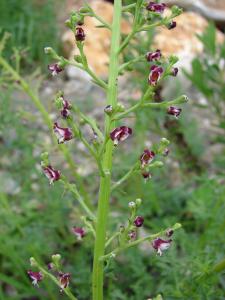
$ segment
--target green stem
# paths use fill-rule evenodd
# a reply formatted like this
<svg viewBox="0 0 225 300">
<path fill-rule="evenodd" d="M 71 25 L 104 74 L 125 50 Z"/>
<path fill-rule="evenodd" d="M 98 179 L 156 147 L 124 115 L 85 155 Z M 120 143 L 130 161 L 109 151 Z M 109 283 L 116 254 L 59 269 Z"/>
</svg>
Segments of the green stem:
<svg viewBox="0 0 225 300">
<path fill-rule="evenodd" d="M 103 256 L 99 259 L 102 261 L 106 260 L 111 257 L 115 257 L 118 253 L 126 249 L 130 248 L 134 246 L 136 246 L 146 241 L 151 241 L 163 235 L 165 235 L 166 231 L 167 230 L 163 230 L 159 232 L 158 233 L 141 238 L 133 242 L 129 243 L 126 244 L 122 246 L 115 249 L 111 252 L 106 255 Z M 177 223 L 170 228 L 175 231 L 176 230 L 182 227 L 181 224 Z"/>
<path fill-rule="evenodd" d="M 60 282 L 59 283 L 58 279 L 48 272 L 42 267 L 37 263 L 37 265 L 38 269 L 42 272 L 44 276 L 48 277 L 50 279 L 61 289 Z M 69 287 L 63 289 L 64 293 L 68 296 L 69 299 L 74 300 L 79 300 L 71 293 L 73 292 L 71 292 Z"/>
<path fill-rule="evenodd" d="M 111 189 L 112 191 L 114 190 L 129 178 L 131 177 L 135 170 L 137 170 L 139 163 L 136 163 L 124 176 L 113 185 Z"/>
<path fill-rule="evenodd" d="M 113 145 L 110 140 L 106 145 L 105 152 L 103 158 L 103 165 L 105 173 L 105 177 L 101 177 L 100 184 L 97 219 L 96 236 L 94 254 L 92 287 L 93 295 L 93 300 L 103 300 L 103 277 L 104 265 L 102 261 L 100 261 L 100 257 L 104 255 L 106 238 L 106 231 L 108 215 L 109 206 L 110 190 L 111 179 L 112 163 Z M 109 79 L 107 93 L 107 104 L 115 107 L 117 103 L 117 95 L 118 91 L 117 82 L 119 66 L 119 62 L 118 53 L 120 42 L 120 28 L 122 8 L 122 0 L 114 0 L 114 14 L 112 28 L 112 35 L 110 57 L 109 75 Z M 108 116 L 106 116 L 105 127 L 105 139 L 107 139 L 107 136 L 111 129 L 115 126 L 115 122 L 111 122 L 111 118 Z"/>
</svg>

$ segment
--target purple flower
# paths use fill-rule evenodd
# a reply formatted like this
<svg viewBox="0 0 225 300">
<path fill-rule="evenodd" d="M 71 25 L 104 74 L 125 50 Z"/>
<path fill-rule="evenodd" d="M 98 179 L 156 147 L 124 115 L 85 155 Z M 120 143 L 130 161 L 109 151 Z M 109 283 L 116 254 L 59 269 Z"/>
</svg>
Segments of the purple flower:
<svg viewBox="0 0 225 300">
<path fill-rule="evenodd" d="M 48 65 L 48 70 L 51 72 L 52 76 L 56 76 L 58 74 L 63 71 L 63 70 L 58 63 L 56 63 Z"/>
<path fill-rule="evenodd" d="M 136 233 L 133 229 L 132 232 L 131 230 L 128 234 L 128 238 L 131 240 L 134 240 L 135 239 L 137 234 Z"/>
<path fill-rule="evenodd" d="M 176 77 L 178 73 L 178 71 L 179 71 L 177 67 L 173 68 L 172 67 L 171 74 L 172 76 Z"/>
<path fill-rule="evenodd" d="M 27 272 L 32 281 L 32 284 L 36 286 L 38 286 L 38 282 L 42 281 L 43 277 L 42 273 L 40 272 L 34 272 L 30 270 L 27 271 Z"/>
<path fill-rule="evenodd" d="M 160 79 L 163 72 L 163 68 L 155 65 L 153 65 L 150 70 L 149 78 L 148 80 L 150 85 L 155 86 L 156 86 L 159 80 Z"/>
<path fill-rule="evenodd" d="M 157 238 L 152 241 L 152 245 L 155 250 L 157 250 L 157 253 L 161 256 L 163 251 L 167 250 L 170 246 L 172 241 L 171 239 L 169 240 L 164 240 L 160 238 Z"/>
<path fill-rule="evenodd" d="M 47 267 L 50 272 L 54 267 L 54 264 L 51 262 L 47 264 Z"/>
<path fill-rule="evenodd" d="M 144 218 L 141 216 L 137 216 L 134 221 L 134 225 L 137 227 L 141 227 L 142 226 L 144 222 Z"/>
<path fill-rule="evenodd" d="M 174 106 L 170 106 L 167 111 L 168 114 L 171 115 L 175 116 L 177 119 L 178 117 L 181 113 L 182 109 L 178 108 Z"/>
<path fill-rule="evenodd" d="M 178 24 L 174 21 L 171 21 L 167 26 L 167 27 L 169 30 L 174 29 L 177 25 Z"/>
<path fill-rule="evenodd" d="M 73 232 L 76 236 L 78 240 L 81 240 L 86 234 L 85 230 L 83 229 L 85 228 L 79 227 L 73 227 L 72 230 Z"/>
<path fill-rule="evenodd" d="M 81 27 L 77 27 L 75 33 L 76 42 L 77 41 L 84 41 L 85 39 L 85 35 L 84 31 Z"/>
<path fill-rule="evenodd" d="M 162 55 L 161 56 L 161 52 L 158 48 L 155 52 L 148 52 L 146 55 L 146 57 L 147 61 L 152 62 L 152 61 L 156 61 L 160 59 Z"/>
<path fill-rule="evenodd" d="M 152 12 L 161 13 L 159 14 L 163 13 L 166 7 L 166 4 L 165 3 L 161 3 L 149 2 L 149 3 L 146 8 L 148 10 Z"/>
<path fill-rule="evenodd" d="M 60 144 L 70 140 L 73 138 L 73 134 L 71 129 L 69 128 L 63 128 L 58 126 L 57 122 L 55 122 L 53 127 L 54 133 L 55 133 L 58 140 L 59 145 Z"/>
<path fill-rule="evenodd" d="M 146 183 L 152 176 L 151 173 L 147 171 L 143 171 L 142 174 L 142 175 L 145 180 Z"/>
<path fill-rule="evenodd" d="M 120 141 L 123 141 L 127 139 L 132 133 L 132 129 L 128 127 L 124 126 L 123 126 L 115 128 L 110 134 L 110 137 L 113 142 L 114 142 L 114 146 L 117 146 Z"/>
<path fill-rule="evenodd" d="M 152 151 L 147 149 L 146 148 L 140 157 L 141 165 L 142 169 L 143 168 L 150 163 L 151 163 L 151 162 L 154 158 L 155 157 L 155 153 Z"/>
<path fill-rule="evenodd" d="M 59 281 L 61 289 L 61 291 L 69 286 L 70 278 L 71 277 L 70 273 L 64 273 L 60 272 L 59 275 Z"/>
<path fill-rule="evenodd" d="M 68 100 L 63 99 L 62 101 L 63 107 L 61 111 L 61 116 L 64 118 L 68 118 L 69 114 L 70 116 L 70 111 L 72 107 Z"/>
<path fill-rule="evenodd" d="M 58 181 L 60 179 L 61 173 L 60 171 L 53 169 L 54 168 L 50 165 L 47 166 L 42 168 L 44 173 L 49 180 L 50 185 L 51 184 L 55 181 Z"/>
</svg>

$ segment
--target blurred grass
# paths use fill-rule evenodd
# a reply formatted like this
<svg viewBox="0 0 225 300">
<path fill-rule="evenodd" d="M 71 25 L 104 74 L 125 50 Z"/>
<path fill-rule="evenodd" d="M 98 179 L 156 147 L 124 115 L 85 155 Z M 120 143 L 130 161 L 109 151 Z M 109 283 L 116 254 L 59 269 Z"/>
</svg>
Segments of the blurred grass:
<svg viewBox="0 0 225 300">
<path fill-rule="evenodd" d="M 58 50 L 60 46 L 60 30 L 58 24 L 57 16 L 56 12 L 63 6 L 64 0 L 0 0 L 0 19 L 1 37 L 5 31 L 11 32 L 11 39 L 8 45 L 6 54 L 9 59 L 12 54 L 12 48 L 15 47 L 21 49 L 28 49 L 29 53 L 26 56 L 25 61 L 31 65 L 35 62 L 40 64 L 41 66 L 45 66 L 47 62 L 46 58 L 43 54 L 43 49 L 47 46 L 53 47 Z"/>
</svg>

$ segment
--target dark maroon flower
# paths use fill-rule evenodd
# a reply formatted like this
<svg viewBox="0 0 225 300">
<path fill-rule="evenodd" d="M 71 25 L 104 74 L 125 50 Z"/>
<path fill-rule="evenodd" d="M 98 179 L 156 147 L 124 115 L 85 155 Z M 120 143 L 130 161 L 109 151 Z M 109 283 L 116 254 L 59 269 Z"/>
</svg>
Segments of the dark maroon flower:
<svg viewBox="0 0 225 300">
<path fill-rule="evenodd" d="M 144 218 L 141 216 L 137 216 L 134 221 L 134 225 L 137 227 L 141 227 L 142 226 L 144 222 Z"/>
<path fill-rule="evenodd" d="M 113 142 L 114 142 L 114 146 L 117 146 L 120 141 L 123 141 L 127 139 L 132 133 L 132 129 L 128 127 L 124 126 L 120 126 L 122 127 L 115 128 L 110 134 L 110 137 Z"/>
<path fill-rule="evenodd" d="M 156 86 L 159 80 L 160 79 L 163 72 L 163 68 L 155 65 L 153 65 L 150 70 L 149 78 L 148 80 L 150 85 L 155 86 Z"/>
<path fill-rule="evenodd" d="M 52 76 L 56 76 L 58 74 L 63 71 L 63 70 L 58 63 L 56 63 L 48 65 L 48 68 L 52 75 Z"/>
<path fill-rule="evenodd" d="M 176 77 L 178 73 L 178 71 L 179 71 L 177 67 L 173 68 L 172 67 L 171 74 L 172 76 Z"/>
<path fill-rule="evenodd" d="M 64 273 L 60 272 L 59 275 L 59 281 L 61 289 L 61 291 L 69 286 L 70 278 L 71 277 L 70 273 Z"/>
<path fill-rule="evenodd" d="M 70 103 L 69 102 L 69 101 L 63 99 L 62 103 L 63 105 L 63 109 L 62 107 L 61 113 L 62 117 L 67 118 L 68 118 L 69 114 L 70 116 L 70 111 L 72 107 Z"/>
<path fill-rule="evenodd" d="M 168 228 L 170 229 L 166 230 L 166 235 L 167 237 L 171 237 L 173 235 L 174 231 L 175 230 Z"/>
<path fill-rule="evenodd" d="M 56 134 L 58 141 L 59 144 L 64 143 L 66 141 L 68 141 L 72 139 L 73 138 L 73 134 L 71 129 L 69 128 L 63 128 L 58 126 L 57 122 L 55 122 L 53 128 L 55 134 Z"/>
<path fill-rule="evenodd" d="M 174 29 L 177 25 L 178 24 L 174 21 L 171 21 L 167 26 L 167 27 L 169 30 Z"/>
<path fill-rule="evenodd" d="M 146 148 L 140 157 L 141 165 L 142 169 L 143 168 L 150 163 L 151 163 L 151 162 L 154 158 L 155 157 L 155 153 L 152 151 L 147 149 Z"/>
<path fill-rule="evenodd" d="M 167 111 L 168 114 L 171 115 L 175 116 L 177 119 L 178 117 L 181 113 L 182 109 L 172 106 L 170 106 Z"/>
<path fill-rule="evenodd" d="M 128 233 L 128 237 L 130 240 L 134 240 L 136 237 L 137 236 L 136 231 L 133 230 Z"/>
<path fill-rule="evenodd" d="M 61 173 L 60 171 L 53 169 L 54 168 L 50 165 L 47 166 L 42 168 L 44 173 L 49 180 L 49 181 L 51 185 L 54 181 L 58 181 L 60 179 Z"/>
<path fill-rule="evenodd" d="M 170 151 L 168 148 L 165 148 L 163 152 L 163 156 L 168 156 Z"/>
<path fill-rule="evenodd" d="M 36 286 L 38 286 L 38 282 L 42 281 L 43 277 L 42 273 L 40 272 L 34 272 L 30 270 L 27 271 L 27 272 L 32 281 L 32 284 Z"/>
<path fill-rule="evenodd" d="M 147 171 L 143 171 L 142 174 L 142 175 L 145 180 L 146 183 L 152 176 L 151 173 Z"/>
<path fill-rule="evenodd" d="M 152 12 L 161 13 L 159 14 L 163 13 L 166 7 L 166 4 L 165 3 L 161 3 L 149 2 L 149 3 L 146 8 L 148 10 Z"/>
<path fill-rule="evenodd" d="M 158 48 L 155 52 L 148 52 L 146 55 L 146 57 L 147 61 L 152 62 L 152 61 L 156 61 L 160 59 L 162 55 L 161 56 L 161 52 Z"/>
<path fill-rule="evenodd" d="M 169 240 L 164 240 L 160 238 L 157 238 L 152 241 L 152 245 L 155 250 L 157 250 L 157 253 L 161 256 L 163 251 L 167 250 L 169 248 L 172 241 L 171 239 Z"/>
<path fill-rule="evenodd" d="M 77 27 L 76 30 L 75 35 L 76 41 L 84 41 L 85 39 L 85 35 L 84 31 L 81 27 Z"/>
<path fill-rule="evenodd" d="M 85 228 L 77 227 L 73 227 L 72 230 L 73 232 L 76 236 L 78 240 L 81 240 L 86 234 L 86 233 L 84 229 Z"/>
<path fill-rule="evenodd" d="M 47 264 L 47 267 L 49 271 L 53 269 L 54 268 L 54 264 L 51 262 Z"/>
</svg>

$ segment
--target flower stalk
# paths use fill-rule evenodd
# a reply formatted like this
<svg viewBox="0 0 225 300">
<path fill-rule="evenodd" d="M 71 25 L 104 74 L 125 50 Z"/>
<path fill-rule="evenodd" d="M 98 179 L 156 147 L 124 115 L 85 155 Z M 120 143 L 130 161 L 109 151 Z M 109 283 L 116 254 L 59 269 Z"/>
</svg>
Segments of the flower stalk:
<svg viewBox="0 0 225 300">
<path fill-rule="evenodd" d="M 105 250 L 106 236 L 106 230 L 109 206 L 109 202 L 111 186 L 112 157 L 113 149 L 113 144 L 110 140 L 106 144 L 105 151 L 103 157 L 103 166 L 105 173 L 105 177 L 101 177 L 100 182 L 99 196 L 97 217 L 96 234 L 94 253 L 93 271 L 92 286 L 93 300 L 103 300 L 103 281 L 104 263 L 100 259 L 104 254 Z M 112 105 L 112 107 L 116 107 L 117 101 L 117 96 L 118 90 L 117 81 L 119 70 L 119 59 L 120 33 L 121 20 L 122 8 L 122 0 L 115 0 L 114 5 L 114 14 L 112 28 L 112 35 L 110 56 L 109 77 L 107 93 L 107 105 Z M 115 126 L 115 121 L 111 121 L 111 117 L 108 115 L 106 115 L 105 128 L 105 139 L 107 139 L 109 133 Z"/>
</svg>

